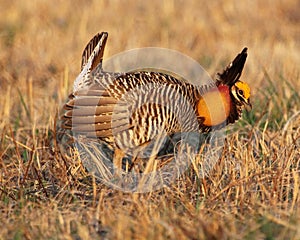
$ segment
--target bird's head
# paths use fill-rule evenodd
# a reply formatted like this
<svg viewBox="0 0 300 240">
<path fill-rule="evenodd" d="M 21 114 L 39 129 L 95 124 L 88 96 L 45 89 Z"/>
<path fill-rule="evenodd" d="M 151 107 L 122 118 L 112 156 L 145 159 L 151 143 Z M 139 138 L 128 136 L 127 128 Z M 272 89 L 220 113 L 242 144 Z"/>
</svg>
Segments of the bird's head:
<svg viewBox="0 0 300 240">
<path fill-rule="evenodd" d="M 248 84 L 239 80 L 243 70 L 247 57 L 247 48 L 244 48 L 235 58 L 224 70 L 223 72 L 218 74 L 217 85 L 226 85 L 230 88 L 231 98 L 234 104 L 233 104 L 238 110 L 239 115 L 235 115 L 238 117 L 244 107 L 248 112 L 252 107 L 250 101 L 250 88 Z"/>
<path fill-rule="evenodd" d="M 244 106 L 244 108 L 248 111 L 250 111 L 252 107 L 250 101 L 250 88 L 248 84 L 239 80 L 232 85 L 230 90 L 233 97 L 233 99 L 234 103 L 240 106 Z"/>
<path fill-rule="evenodd" d="M 224 69 L 222 73 L 218 73 L 218 76 L 216 80 L 216 84 L 217 88 L 214 88 L 202 95 L 197 105 L 197 109 L 199 117 L 202 121 L 203 125 L 208 126 L 216 126 L 221 124 L 226 121 L 226 124 L 233 123 L 240 118 L 244 108 L 248 111 L 251 110 L 250 95 L 250 88 L 248 84 L 239 80 L 242 73 L 246 60 L 247 56 L 247 48 L 244 48 L 228 66 Z"/>
</svg>

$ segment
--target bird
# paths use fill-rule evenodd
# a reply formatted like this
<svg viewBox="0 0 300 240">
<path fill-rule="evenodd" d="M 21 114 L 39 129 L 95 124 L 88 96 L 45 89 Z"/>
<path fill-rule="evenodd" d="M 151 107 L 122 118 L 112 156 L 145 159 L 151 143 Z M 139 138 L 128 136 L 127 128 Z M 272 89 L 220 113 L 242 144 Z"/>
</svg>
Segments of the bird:
<svg viewBox="0 0 300 240">
<path fill-rule="evenodd" d="M 122 168 L 122 158 L 126 155 L 143 158 L 148 157 L 146 149 L 151 145 L 153 151 L 153 147 L 157 142 L 161 145 L 159 149 L 163 148 L 162 138 L 183 132 L 192 132 L 207 133 L 226 126 L 235 122 L 240 118 L 244 109 L 250 111 L 252 107 L 250 101 L 250 88 L 248 84 L 240 80 L 241 75 L 246 61 L 248 49 L 245 47 L 223 71 L 217 75 L 213 83 L 202 85 L 195 85 L 183 80 L 178 77 L 167 72 L 151 70 L 137 70 L 126 72 L 108 72 L 103 69 L 103 55 L 108 36 L 108 32 L 99 32 L 88 42 L 82 54 L 81 71 L 75 81 L 73 90 L 65 104 L 63 109 L 61 129 L 70 130 L 76 135 L 89 139 L 98 139 L 113 146 L 115 153 L 120 153 L 120 157 L 115 161 L 118 168 Z"/>
</svg>

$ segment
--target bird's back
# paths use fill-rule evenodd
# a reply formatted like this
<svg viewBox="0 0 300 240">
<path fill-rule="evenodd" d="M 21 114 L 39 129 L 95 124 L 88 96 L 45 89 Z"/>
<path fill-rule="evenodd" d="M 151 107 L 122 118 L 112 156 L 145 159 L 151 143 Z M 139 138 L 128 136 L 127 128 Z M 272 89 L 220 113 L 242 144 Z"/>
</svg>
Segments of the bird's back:
<svg viewBox="0 0 300 240">
<path fill-rule="evenodd" d="M 198 124 L 195 110 L 196 98 L 199 94 L 196 87 L 167 74 L 158 72 L 149 72 L 141 71 L 125 73 L 108 73 L 98 70 L 91 74 L 94 83 L 88 87 L 78 91 L 70 96 L 70 100 L 66 103 L 65 122 L 65 127 L 72 128 L 72 131 L 91 137 L 97 137 L 109 142 L 113 142 L 121 149 L 135 148 L 148 142 L 160 135 L 169 135 L 177 132 L 186 131 L 198 131 Z"/>
</svg>

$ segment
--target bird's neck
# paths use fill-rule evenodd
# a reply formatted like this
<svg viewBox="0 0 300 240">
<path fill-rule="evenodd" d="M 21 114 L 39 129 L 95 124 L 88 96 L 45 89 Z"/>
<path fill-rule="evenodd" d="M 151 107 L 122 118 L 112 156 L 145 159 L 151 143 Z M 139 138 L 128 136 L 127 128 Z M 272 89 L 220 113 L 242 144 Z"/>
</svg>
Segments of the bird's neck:
<svg viewBox="0 0 300 240">
<path fill-rule="evenodd" d="M 212 89 L 201 96 L 199 100 L 197 106 L 198 116 L 204 119 L 203 124 L 206 126 L 215 126 L 220 124 L 227 120 L 227 119 L 230 114 L 232 106 L 229 87 L 226 85 L 220 85 L 217 87 Z"/>
</svg>

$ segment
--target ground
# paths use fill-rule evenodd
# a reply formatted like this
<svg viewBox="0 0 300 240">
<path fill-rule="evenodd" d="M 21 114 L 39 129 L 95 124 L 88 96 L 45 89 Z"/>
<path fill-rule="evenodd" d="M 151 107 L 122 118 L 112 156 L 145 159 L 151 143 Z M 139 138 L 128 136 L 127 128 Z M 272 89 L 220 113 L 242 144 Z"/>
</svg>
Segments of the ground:
<svg viewBox="0 0 300 240">
<path fill-rule="evenodd" d="M 0 239 L 225 239 L 300 239 L 300 192 L 300 90 L 299 72 L 300 58 L 300 32 L 299 1 L 288 0 L 258 1 L 237 1 L 233 0 L 213 1 L 95 1 L 12 1 L 0 0 L 0 176 Z M 204 178 L 200 177 L 195 167 L 191 167 L 175 182 L 159 190 L 149 193 L 125 193 L 102 184 L 85 170 L 78 158 L 59 152 L 54 140 L 56 115 L 72 88 L 73 82 L 80 70 L 81 54 L 85 45 L 93 35 L 100 31 L 109 31 L 109 39 L 104 57 L 107 58 L 125 50 L 151 46 L 174 49 L 195 59 L 212 75 L 223 68 L 246 45 L 250 53 L 241 79 L 251 86 L 253 110 L 249 113 L 245 113 L 239 122 L 230 127 L 218 163 Z"/>
</svg>

